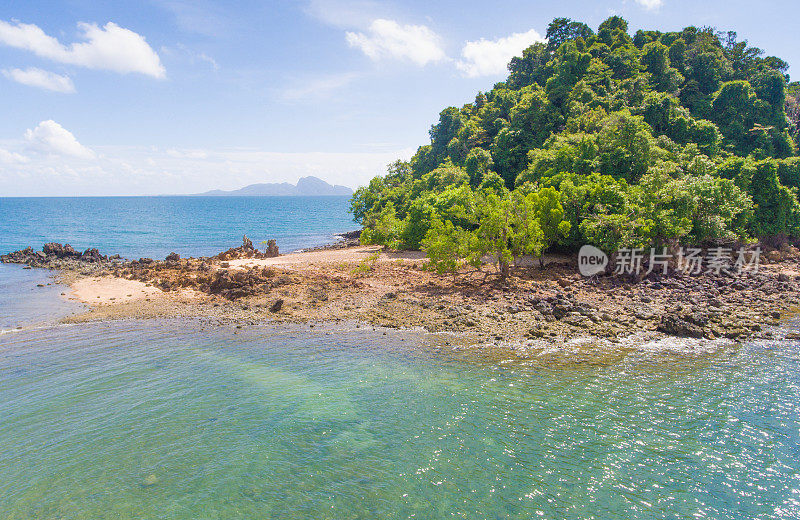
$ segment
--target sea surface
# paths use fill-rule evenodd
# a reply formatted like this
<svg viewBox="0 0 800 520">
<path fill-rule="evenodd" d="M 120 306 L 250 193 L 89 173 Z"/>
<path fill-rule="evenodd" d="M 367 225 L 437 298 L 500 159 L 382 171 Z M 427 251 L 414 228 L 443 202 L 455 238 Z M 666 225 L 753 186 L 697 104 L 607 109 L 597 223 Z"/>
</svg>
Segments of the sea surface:
<svg viewBox="0 0 800 520">
<path fill-rule="evenodd" d="M 105 254 L 118 254 L 131 259 L 146 257 L 162 259 L 173 251 L 185 256 L 209 256 L 242 244 L 242 235 L 247 235 L 259 249 L 265 249 L 264 241 L 275 238 L 281 253 L 333 242 L 335 234 L 359 228 L 348 212 L 349 198 L 334 196 L 308 197 L 173 197 L 0 198 L 0 254 L 31 246 L 38 250 L 46 242 L 70 243 L 75 249 L 82 251 L 93 246 Z"/>
<path fill-rule="evenodd" d="M 61 297 L 63 291 L 45 271 L 0 265 L 0 520 L 206 519 L 530 519 L 800 519 L 800 341 L 758 341 L 728 346 L 713 354 L 687 355 L 640 352 L 609 364 L 484 359 L 452 350 L 441 336 L 352 325 L 224 327 L 188 320 L 143 320 L 70 325 L 58 324 L 58 317 L 81 309 Z M 97 247 L 81 224 L 56 223 L 53 235 L 37 223 L 23 223 L 39 230 L 32 236 L 1 237 L 4 244 L 30 243 L 68 235 L 78 244 Z M 133 255 L 154 254 L 158 247 L 124 232 L 126 221 L 110 218 L 102 227 Z M 182 220 L 161 219 L 160 231 L 149 240 L 170 250 L 168 237 L 187 236 L 185 244 L 201 244 L 180 228 Z M 249 214 L 251 206 L 230 199 L 206 202 L 232 221 L 254 221 L 251 215 L 232 216 L 234 206 Z M 301 235 L 319 237 L 338 231 L 331 223 L 308 219 Z M 125 201 L 146 216 L 148 201 Z M 788 322 L 784 328 L 797 331 L 800 323 Z M 161 212 L 163 199 L 149 199 Z"/>
</svg>

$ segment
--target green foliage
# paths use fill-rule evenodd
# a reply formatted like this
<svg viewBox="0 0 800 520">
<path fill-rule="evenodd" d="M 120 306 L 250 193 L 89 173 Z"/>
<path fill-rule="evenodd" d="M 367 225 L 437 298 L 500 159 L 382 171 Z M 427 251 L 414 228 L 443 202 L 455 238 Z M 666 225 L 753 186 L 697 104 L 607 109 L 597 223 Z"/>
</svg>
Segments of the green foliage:
<svg viewBox="0 0 800 520">
<path fill-rule="evenodd" d="M 512 256 L 517 257 L 530 254 L 540 257 L 546 245 L 545 238 L 536 197 L 536 193 L 525 194 L 524 190 L 516 190 L 510 194 L 510 205 L 512 233 L 510 239 Z"/>
<path fill-rule="evenodd" d="M 469 231 L 454 225 L 450 220 L 444 220 L 434 217 L 430 228 L 421 243 L 423 251 L 427 254 L 431 266 L 439 275 L 448 272 L 456 272 L 463 263 L 471 254 L 473 247 L 473 236 Z"/>
<path fill-rule="evenodd" d="M 564 220 L 565 212 L 560 200 L 560 194 L 554 187 L 544 187 L 531 193 L 524 198 L 532 210 L 532 214 L 541 232 L 540 244 L 538 248 L 526 252 L 541 256 L 542 250 L 551 247 L 557 240 L 568 236 L 571 228 L 571 222 Z"/>
<path fill-rule="evenodd" d="M 559 17 L 548 26 L 546 43 L 535 43 L 509 62 L 509 78 L 462 107 L 447 107 L 430 130 L 431 143 L 420 147 L 410 161 L 392 163 L 387 174 L 358 189 L 350 202 L 354 219 L 364 226 L 365 240 L 393 247 L 426 249 L 433 268 L 446 273 L 491 254 L 504 276 L 513 258 L 522 254 L 538 255 L 552 247 L 575 249 L 588 242 L 611 252 L 617 248 L 781 236 L 800 237 L 800 222 L 797 192 L 800 187 L 800 159 L 797 154 L 800 131 L 800 83 L 789 83 L 787 63 L 739 40 L 735 32 L 720 33 L 711 28 L 688 27 L 678 32 L 639 31 L 631 38 L 626 21 L 616 15 L 603 22 L 596 32 L 581 22 Z"/>
<path fill-rule="evenodd" d="M 362 244 L 375 244 L 384 245 L 392 249 L 398 249 L 400 245 L 400 237 L 403 227 L 402 221 L 397 218 L 393 202 L 388 202 L 377 215 L 370 215 L 371 221 L 366 222 L 365 227 L 361 235 L 360 240 Z"/>
<path fill-rule="evenodd" d="M 792 189 L 782 185 L 778 177 L 778 168 L 775 161 L 765 160 L 755 164 L 755 170 L 752 178 L 750 191 L 755 208 L 752 224 L 753 233 L 758 236 L 767 236 L 771 237 L 782 236 L 800 236 L 800 205 L 797 200 L 796 189 Z"/>
<path fill-rule="evenodd" d="M 475 230 L 472 248 L 472 254 L 474 258 L 480 258 L 486 255 L 490 255 L 498 267 L 498 271 L 503 281 L 508 277 L 510 263 L 513 259 L 512 242 L 519 240 L 514 237 L 512 204 L 508 195 L 501 197 L 491 191 L 483 195 L 479 208 L 479 227 Z"/>
<path fill-rule="evenodd" d="M 367 257 L 359 261 L 359 262 L 351 271 L 353 275 L 359 276 L 368 274 L 372 272 L 378 259 L 379 255 L 378 253 L 373 253 Z"/>
</svg>

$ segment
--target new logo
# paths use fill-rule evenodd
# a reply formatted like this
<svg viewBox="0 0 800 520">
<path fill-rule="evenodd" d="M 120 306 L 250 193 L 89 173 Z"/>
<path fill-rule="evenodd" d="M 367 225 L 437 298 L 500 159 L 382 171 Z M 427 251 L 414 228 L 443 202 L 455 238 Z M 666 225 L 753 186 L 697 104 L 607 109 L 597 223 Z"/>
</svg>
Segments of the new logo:
<svg viewBox="0 0 800 520">
<path fill-rule="evenodd" d="M 602 250 L 590 245 L 583 245 L 579 251 L 578 256 L 578 266 L 580 274 L 586 277 L 592 276 L 603 272 L 608 264 L 609 258 Z"/>
</svg>

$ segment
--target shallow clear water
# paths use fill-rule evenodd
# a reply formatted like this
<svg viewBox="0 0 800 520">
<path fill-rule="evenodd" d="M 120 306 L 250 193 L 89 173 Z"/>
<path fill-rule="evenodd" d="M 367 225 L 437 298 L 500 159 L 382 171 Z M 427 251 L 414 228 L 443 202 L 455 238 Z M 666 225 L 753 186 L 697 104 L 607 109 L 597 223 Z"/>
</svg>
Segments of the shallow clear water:
<svg viewBox="0 0 800 520">
<path fill-rule="evenodd" d="M 800 388 L 798 343 L 750 344 L 710 358 L 685 359 L 631 358 L 611 366 L 545 367 L 515 363 L 483 363 L 458 359 L 424 346 L 429 340 L 418 334 L 364 330 L 341 331 L 301 328 L 216 329 L 175 322 L 122 322 L 32 330 L 0 336 L 0 517 L 5 519 L 252 518 L 549 518 L 553 519 L 800 518 Z"/>
<path fill-rule="evenodd" d="M 52 273 L 48 270 L 36 269 L 25 269 L 19 265 L 11 265 L 0 263 L 0 334 L 19 327 L 34 326 L 39 324 L 51 322 L 63 316 L 82 309 L 82 306 L 61 297 L 61 293 L 65 292 L 66 287 L 56 284 Z"/>
<path fill-rule="evenodd" d="M 373 519 L 377 518 L 716 519 L 797 519 L 800 509 L 800 344 L 790 341 L 748 344 L 711 356 L 679 358 L 643 352 L 607 366 L 559 364 L 557 368 L 516 362 L 483 362 L 429 346 L 433 339 L 417 333 L 296 327 L 217 328 L 184 321 L 142 321 L 53 326 L 55 319 L 78 308 L 61 297 L 48 272 L 0 264 L 0 519 Z M 256 242 L 275 237 L 283 250 L 313 246 L 350 227 L 345 198 L 298 199 L 256 198 L 0 199 L 0 252 L 54 240 L 131 256 L 163 257 L 172 249 L 186 255 L 211 254 L 236 244 L 245 232 Z"/>
<path fill-rule="evenodd" d="M 71 197 L 67 198 L 0 198 L 0 254 L 30 246 L 38 249 L 47 242 L 69 243 L 78 250 L 94 247 L 106 254 L 118 254 L 128 258 L 151 257 L 161 259 L 174 250 L 184 256 L 207 256 L 241 245 L 242 236 L 246 234 L 258 248 L 264 249 L 263 240 L 276 239 L 280 250 L 284 252 L 331 242 L 335 234 L 357 228 L 348 212 L 348 197 Z"/>
</svg>

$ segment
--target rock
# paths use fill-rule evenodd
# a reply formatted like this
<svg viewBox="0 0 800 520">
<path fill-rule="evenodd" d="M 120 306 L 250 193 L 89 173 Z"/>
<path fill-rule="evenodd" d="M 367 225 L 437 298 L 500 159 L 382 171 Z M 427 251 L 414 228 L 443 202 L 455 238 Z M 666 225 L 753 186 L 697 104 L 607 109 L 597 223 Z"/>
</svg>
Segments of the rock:
<svg viewBox="0 0 800 520">
<path fill-rule="evenodd" d="M 157 484 L 159 480 L 157 476 L 154 474 L 150 474 L 142 480 L 142 484 L 141 482 L 142 487 L 151 487 Z"/>
<path fill-rule="evenodd" d="M 698 338 L 702 338 L 704 335 L 702 328 L 697 325 L 692 323 L 677 316 L 671 315 L 665 315 L 662 318 L 657 328 L 657 330 L 666 334 L 677 336 Z"/>
<path fill-rule="evenodd" d="M 783 259 L 790 258 L 796 258 L 800 252 L 797 248 L 788 243 L 784 243 L 781 247 L 781 251 Z"/>
<path fill-rule="evenodd" d="M 166 262 L 171 263 L 175 263 L 179 262 L 181 258 L 179 254 L 174 252 L 171 252 L 166 258 Z"/>
<path fill-rule="evenodd" d="M 270 306 L 269 311 L 273 313 L 280 311 L 284 303 L 284 299 L 278 299 Z"/>
<path fill-rule="evenodd" d="M 53 243 L 46 243 L 43 248 L 44 254 L 48 256 L 54 256 L 58 258 L 78 257 L 81 255 L 68 244 L 62 246 L 60 243 L 51 242 Z"/>
<path fill-rule="evenodd" d="M 782 272 L 778 274 L 777 280 L 780 282 L 787 282 L 791 281 L 791 277 L 786 273 Z"/>
<path fill-rule="evenodd" d="M 781 252 L 776 250 L 772 250 L 774 251 L 770 251 L 765 254 L 765 258 L 770 262 L 777 263 L 775 262 L 780 262 L 782 258 Z"/>
<path fill-rule="evenodd" d="M 107 260 L 107 257 L 101 255 L 99 251 L 95 248 L 90 248 L 86 250 L 81 254 L 80 259 L 82 261 L 92 263 L 99 262 Z"/>
<path fill-rule="evenodd" d="M 548 302 L 543 300 L 539 300 L 534 304 L 534 308 L 542 314 L 546 316 L 549 315 L 553 315 L 553 306 Z"/>
<path fill-rule="evenodd" d="M 563 288 L 569 287 L 572 283 L 570 280 L 563 278 L 559 278 L 557 281 L 558 285 L 562 287 Z"/>
<path fill-rule="evenodd" d="M 577 327 L 585 327 L 588 321 L 587 317 L 581 314 L 576 312 L 572 312 L 567 316 L 562 319 L 563 322 Z"/>
<path fill-rule="evenodd" d="M 251 240 L 245 235 L 243 237 L 243 241 L 242 250 L 247 251 L 254 251 L 255 249 Z"/>
<path fill-rule="evenodd" d="M 649 320 L 655 318 L 656 316 L 653 310 L 646 306 L 642 305 L 640 306 L 636 306 L 632 309 L 635 317 L 641 320 Z"/>
</svg>

